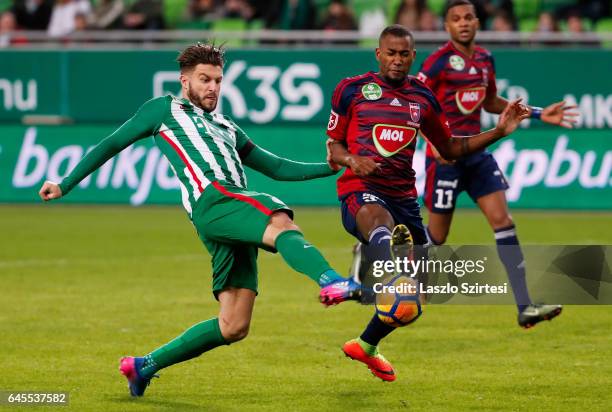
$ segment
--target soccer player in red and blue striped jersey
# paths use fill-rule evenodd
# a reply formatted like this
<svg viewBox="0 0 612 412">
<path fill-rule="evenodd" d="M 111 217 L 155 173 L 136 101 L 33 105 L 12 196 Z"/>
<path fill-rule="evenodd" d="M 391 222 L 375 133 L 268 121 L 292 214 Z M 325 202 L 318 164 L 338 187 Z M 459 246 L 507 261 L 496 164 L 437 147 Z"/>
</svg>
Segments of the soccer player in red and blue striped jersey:
<svg viewBox="0 0 612 412">
<path fill-rule="evenodd" d="M 337 184 L 339 198 L 342 203 L 342 218 L 346 230 L 364 244 L 363 252 L 368 262 L 391 260 L 391 230 L 402 226 L 408 229 L 416 245 L 427 244 L 426 233 L 421 220 L 415 185 L 415 173 L 412 166 L 417 134 L 421 132 L 447 158 L 456 158 L 480 151 L 490 144 L 512 132 L 527 115 L 527 109 L 517 101 L 510 103 L 500 117 L 497 128 L 472 136 L 452 137 L 442 108 L 429 88 L 416 78 L 407 75 L 415 56 L 414 42 L 410 31 L 399 25 L 388 26 L 381 34 L 376 54 L 380 70 L 343 80 L 337 86 L 332 99 L 332 109 L 328 126 L 328 154 L 330 162 L 347 167 Z M 376 376 L 387 381 L 395 380 L 394 368 L 378 352 L 378 342 L 395 329 L 374 316 L 360 337 L 345 344 L 343 349 L 347 356 L 365 363 Z M 321 301 L 325 304 L 334 304 L 347 300 L 346 291 L 336 283 L 321 289 Z"/>
<path fill-rule="evenodd" d="M 428 233 L 431 241 L 436 244 L 444 243 L 449 232 L 457 197 L 462 191 L 466 191 L 482 210 L 494 232 L 499 254 L 508 274 L 519 312 L 518 321 L 522 327 L 528 328 L 543 320 L 557 316 L 561 310 L 560 305 L 532 305 L 526 285 L 524 263 L 514 224 L 508 210 L 505 194 L 508 185 L 495 160 L 489 152 L 482 150 L 454 162 L 448 162 L 435 149 L 435 143 L 427 146 L 426 167 L 427 171 L 424 197 L 429 213 Z M 426 58 L 417 77 L 432 89 L 446 115 L 453 135 L 464 136 L 480 133 L 480 118 L 482 109 L 492 113 L 501 113 L 510 102 L 498 95 L 495 80 L 495 65 L 491 53 L 475 44 L 475 37 L 479 24 L 473 4 L 467 0 L 453 0 L 448 3 L 445 14 L 445 27 L 450 36 L 450 41 Z M 530 116 L 548 123 L 571 128 L 575 120 L 574 106 L 566 106 L 562 100 L 545 108 L 529 107 Z"/>
</svg>

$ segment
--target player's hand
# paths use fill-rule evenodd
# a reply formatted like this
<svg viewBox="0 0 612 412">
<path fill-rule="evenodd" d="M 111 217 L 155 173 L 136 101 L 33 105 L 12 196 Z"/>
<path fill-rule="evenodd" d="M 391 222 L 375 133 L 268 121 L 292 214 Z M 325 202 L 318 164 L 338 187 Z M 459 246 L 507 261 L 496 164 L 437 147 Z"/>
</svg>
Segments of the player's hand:
<svg viewBox="0 0 612 412">
<path fill-rule="evenodd" d="M 522 99 L 518 99 L 509 103 L 500 115 L 496 128 L 499 133 L 503 136 L 506 136 L 513 132 L 518 126 L 522 120 L 528 118 L 530 113 L 528 108 L 521 103 Z"/>
<path fill-rule="evenodd" d="M 331 147 L 334 141 L 333 139 L 329 138 L 328 138 L 326 142 L 326 160 L 328 165 L 332 171 L 337 172 L 341 169 L 342 169 L 342 166 L 336 163 L 332 160 L 332 156 Z"/>
<path fill-rule="evenodd" d="M 62 197 L 62 192 L 58 184 L 50 181 L 45 181 L 40 190 L 39 193 L 40 198 L 44 201 L 48 201 Z"/>
<path fill-rule="evenodd" d="M 566 106 L 565 100 L 552 104 L 543 109 L 541 116 L 541 121 L 551 124 L 571 129 L 577 121 L 579 113 L 573 110 L 578 106 L 574 105 Z"/>
<path fill-rule="evenodd" d="M 347 164 L 354 174 L 358 176 L 366 176 L 375 173 L 379 168 L 381 166 L 372 159 L 368 157 L 353 155 L 348 155 L 346 161 Z"/>
</svg>

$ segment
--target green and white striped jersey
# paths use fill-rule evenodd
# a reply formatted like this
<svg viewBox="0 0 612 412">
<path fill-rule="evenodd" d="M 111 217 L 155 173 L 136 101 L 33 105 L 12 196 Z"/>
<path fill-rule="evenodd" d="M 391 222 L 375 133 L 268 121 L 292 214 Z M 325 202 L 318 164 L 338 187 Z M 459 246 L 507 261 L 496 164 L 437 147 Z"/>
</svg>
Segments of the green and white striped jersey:
<svg viewBox="0 0 612 412">
<path fill-rule="evenodd" d="M 192 104 L 186 99 L 181 99 L 168 95 L 150 100 L 141 106 L 137 113 L 108 138 L 110 144 L 97 146 L 109 146 L 101 154 L 105 161 L 137 140 L 153 135 L 156 144 L 167 159 L 179 179 L 184 207 L 190 213 L 203 191 L 211 182 L 215 181 L 246 189 L 247 180 L 238 151 L 250 141 L 247 136 L 228 116 L 207 113 Z M 66 195 L 79 181 L 101 165 L 96 163 L 83 162 L 61 183 L 62 193 Z"/>
<path fill-rule="evenodd" d="M 204 190 L 213 182 L 247 189 L 247 181 L 242 160 L 250 167 L 278 180 L 304 180 L 327 176 L 334 173 L 326 163 L 303 163 L 280 158 L 254 145 L 245 133 L 228 116 L 207 113 L 187 100 L 168 95 L 149 100 L 140 107 L 136 114 L 91 150 L 60 184 L 63 196 L 67 194 L 74 186 L 116 154 L 131 144 L 138 140 L 153 136 L 155 143 L 166 157 L 180 182 L 183 205 L 191 217 L 192 211 Z"/>
</svg>

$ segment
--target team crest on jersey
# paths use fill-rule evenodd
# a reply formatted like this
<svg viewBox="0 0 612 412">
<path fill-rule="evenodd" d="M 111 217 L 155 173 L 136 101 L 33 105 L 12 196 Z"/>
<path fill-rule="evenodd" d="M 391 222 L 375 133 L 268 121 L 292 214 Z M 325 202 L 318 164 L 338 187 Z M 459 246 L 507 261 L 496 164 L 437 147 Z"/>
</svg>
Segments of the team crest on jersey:
<svg viewBox="0 0 612 412">
<path fill-rule="evenodd" d="M 411 103 L 413 102 L 409 103 L 409 111 L 411 119 L 414 123 L 418 123 L 420 119 L 421 112 L 419 103 Z"/>
<path fill-rule="evenodd" d="M 464 59 L 460 56 L 456 55 L 452 55 L 449 59 L 449 63 L 450 65 L 454 70 L 461 71 L 465 68 L 465 63 Z"/>
<path fill-rule="evenodd" d="M 414 139 L 417 133 L 417 128 L 385 124 L 378 124 L 374 126 L 372 133 L 375 146 L 380 154 L 385 157 L 391 157 L 409 145 Z"/>
<path fill-rule="evenodd" d="M 377 100 L 381 98 L 382 96 L 382 91 L 379 85 L 375 83 L 369 83 L 365 85 L 364 85 L 361 90 L 363 95 L 365 99 L 370 100 Z"/>
<path fill-rule="evenodd" d="M 330 114 L 330 116 L 327 129 L 330 130 L 330 131 L 335 129 L 338 123 L 339 117 L 339 115 L 332 110 Z"/>
<path fill-rule="evenodd" d="M 458 90 L 456 93 L 455 99 L 458 107 L 461 112 L 466 115 L 470 114 L 476 110 L 484 100 L 486 96 L 486 87 L 476 87 L 474 88 L 470 88 Z"/>
</svg>

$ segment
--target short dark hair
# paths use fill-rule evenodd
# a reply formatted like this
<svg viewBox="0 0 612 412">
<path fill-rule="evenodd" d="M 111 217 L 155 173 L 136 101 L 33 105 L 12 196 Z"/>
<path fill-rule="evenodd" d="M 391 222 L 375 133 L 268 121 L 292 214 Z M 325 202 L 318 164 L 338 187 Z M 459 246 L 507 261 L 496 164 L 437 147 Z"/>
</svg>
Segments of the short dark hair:
<svg viewBox="0 0 612 412">
<path fill-rule="evenodd" d="M 414 38 L 412 33 L 409 29 L 402 25 L 398 24 L 392 24 L 394 25 L 387 26 L 381 33 L 379 37 L 379 44 L 382 39 L 387 36 L 402 37 L 409 37 L 412 46 L 414 46 Z"/>
<path fill-rule="evenodd" d="M 446 5 L 443 16 L 445 20 L 447 16 L 449 11 L 449 10 L 453 8 L 458 6 L 467 5 L 472 6 L 475 10 L 475 5 L 469 0 L 449 0 Z"/>
<path fill-rule="evenodd" d="M 189 46 L 180 53 L 176 60 L 179 64 L 181 71 L 182 72 L 190 70 L 194 68 L 199 64 L 208 64 L 223 67 L 225 62 L 225 50 L 223 46 L 216 46 L 213 44 L 197 43 L 197 44 Z"/>
</svg>

